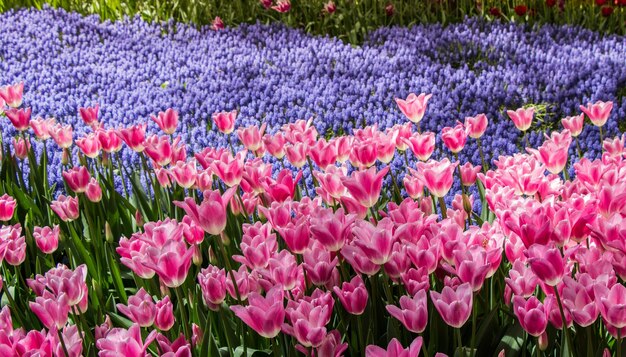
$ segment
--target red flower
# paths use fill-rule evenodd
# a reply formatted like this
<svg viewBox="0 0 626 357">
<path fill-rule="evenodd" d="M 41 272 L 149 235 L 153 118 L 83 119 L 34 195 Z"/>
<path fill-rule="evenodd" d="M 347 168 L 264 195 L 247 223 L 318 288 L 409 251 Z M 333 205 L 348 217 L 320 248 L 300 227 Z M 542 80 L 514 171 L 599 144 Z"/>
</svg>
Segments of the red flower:
<svg viewBox="0 0 626 357">
<path fill-rule="evenodd" d="M 386 5 L 385 9 L 384 9 L 387 16 L 389 17 L 393 16 L 395 12 L 395 8 L 393 4 L 389 3 L 391 4 Z"/>
<path fill-rule="evenodd" d="M 502 15 L 502 13 L 498 7 L 491 7 L 489 11 L 490 15 L 494 16 L 495 17 L 501 17 Z"/>
<path fill-rule="evenodd" d="M 515 6 L 514 10 L 517 15 L 520 16 L 524 16 L 527 12 L 528 9 L 527 6 L 523 5 L 517 5 L 519 6 Z"/>
<path fill-rule="evenodd" d="M 554 7 L 556 4 L 556 0 L 546 0 L 546 6 L 550 7 Z"/>
<path fill-rule="evenodd" d="M 599 5 L 599 7 L 604 5 L 606 4 L 606 0 L 596 0 L 595 2 L 598 7 Z"/>
<path fill-rule="evenodd" d="M 602 16 L 607 17 L 609 17 L 613 12 L 613 8 L 609 6 L 603 6 L 601 9 Z"/>
</svg>

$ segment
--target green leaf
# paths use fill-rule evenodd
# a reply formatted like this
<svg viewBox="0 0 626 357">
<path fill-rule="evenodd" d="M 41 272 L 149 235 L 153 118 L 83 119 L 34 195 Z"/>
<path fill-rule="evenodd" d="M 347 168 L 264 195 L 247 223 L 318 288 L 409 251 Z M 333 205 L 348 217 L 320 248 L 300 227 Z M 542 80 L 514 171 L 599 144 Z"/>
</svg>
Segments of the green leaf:
<svg viewBox="0 0 626 357">
<path fill-rule="evenodd" d="M 497 356 L 500 351 L 505 350 L 505 356 L 509 357 L 514 356 L 520 355 L 524 339 L 524 331 L 519 323 L 516 323 L 507 329 L 499 344 L 494 352 L 494 356 Z"/>
</svg>

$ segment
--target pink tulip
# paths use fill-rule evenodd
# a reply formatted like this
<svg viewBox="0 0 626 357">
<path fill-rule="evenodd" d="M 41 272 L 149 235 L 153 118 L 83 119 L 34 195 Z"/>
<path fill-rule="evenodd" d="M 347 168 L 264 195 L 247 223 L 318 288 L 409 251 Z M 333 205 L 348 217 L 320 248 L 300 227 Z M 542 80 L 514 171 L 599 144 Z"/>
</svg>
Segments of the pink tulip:
<svg viewBox="0 0 626 357">
<path fill-rule="evenodd" d="M 340 288 L 336 286 L 332 289 L 347 312 L 354 315 L 360 315 L 364 312 L 367 305 L 368 297 L 368 292 L 361 277 L 357 275 L 349 282 L 344 282 Z"/>
<path fill-rule="evenodd" d="M 449 286 L 445 286 L 441 293 L 431 290 L 430 295 L 435 307 L 446 324 L 452 327 L 457 328 L 462 327 L 469 318 L 472 310 L 472 306 L 473 294 L 471 285 L 469 283 L 465 283 L 458 286 L 456 289 Z"/>
<path fill-rule="evenodd" d="M 215 174 L 229 187 L 233 187 L 239 185 L 243 177 L 245 161 L 245 158 L 247 153 L 245 150 L 239 152 L 233 157 L 230 153 L 226 152 L 223 153 L 218 160 L 213 161 L 210 167 Z"/>
<path fill-rule="evenodd" d="M 357 221 L 352 231 L 355 238 L 353 244 L 357 245 L 365 254 L 365 255 L 373 264 L 382 265 L 389 261 L 392 251 L 394 241 L 393 230 L 394 223 L 388 218 L 384 218 L 375 226 L 367 221 Z"/>
<path fill-rule="evenodd" d="M 109 129 L 111 130 L 101 130 L 103 129 L 97 131 L 97 136 L 100 143 L 101 147 L 104 152 L 111 153 L 116 152 L 120 150 L 122 146 L 122 141 L 118 135 L 117 135 L 115 130 Z"/>
<path fill-rule="evenodd" d="M 610 289 L 601 284 L 595 284 L 594 289 L 595 301 L 597 302 L 601 315 L 608 325 L 620 329 L 626 327 L 626 288 L 622 283 L 617 283 L 610 288 Z"/>
<path fill-rule="evenodd" d="M 313 174 L 316 178 L 320 186 L 316 190 L 320 196 L 328 195 L 328 203 L 332 205 L 336 203 L 341 197 L 345 195 L 346 189 L 342 182 L 342 178 L 346 176 L 347 170 L 345 167 L 328 166 L 325 173 L 314 171 Z"/>
<path fill-rule="evenodd" d="M 609 101 L 607 102 L 597 101 L 593 104 L 588 102 L 587 107 L 580 105 L 580 109 L 586 114 L 594 125 L 600 127 L 604 126 L 604 125 L 608 119 L 613 106 L 613 102 Z"/>
<path fill-rule="evenodd" d="M 375 167 L 371 167 L 370 169 L 363 171 L 354 171 L 351 176 L 342 178 L 342 182 L 350 193 L 359 203 L 368 208 L 373 207 L 377 202 L 379 198 L 382 185 L 382 180 L 389 170 L 390 166 L 387 166 L 377 173 Z"/>
<path fill-rule="evenodd" d="M 465 128 L 466 126 L 468 136 L 474 139 L 478 139 L 483 136 L 483 135 L 486 130 L 488 124 L 488 120 L 485 114 L 479 114 L 474 117 L 465 117 Z"/>
<path fill-rule="evenodd" d="M 98 353 L 102 357 L 125 356 L 145 356 L 149 345 L 153 342 L 158 332 L 154 330 L 147 335 L 145 341 L 142 341 L 141 328 L 138 324 L 133 324 L 128 330 L 121 328 L 112 328 L 106 336 L 101 338 L 96 341 L 96 346 L 100 352 Z"/>
<path fill-rule="evenodd" d="M 32 128 L 35 135 L 38 139 L 43 141 L 50 138 L 50 131 L 52 127 L 56 124 L 56 120 L 52 118 L 45 119 L 41 118 L 37 118 L 30 121 L 30 127 Z"/>
<path fill-rule="evenodd" d="M 24 262 L 26 257 L 26 246 L 25 237 L 21 235 L 22 229 L 21 225 L 19 223 L 13 226 L 3 226 L 0 229 L 0 245 L 4 259 L 9 265 L 18 266 Z"/>
<path fill-rule="evenodd" d="M 466 131 L 462 124 L 458 123 L 454 128 L 448 127 L 443 128 L 441 135 L 443 141 L 447 148 L 452 152 L 456 154 L 461 151 L 464 147 L 467 140 L 467 136 Z"/>
<path fill-rule="evenodd" d="M 192 159 L 187 162 L 179 161 L 173 166 L 171 166 L 170 171 L 171 176 L 175 179 L 178 185 L 184 188 L 189 189 L 195 184 L 197 176 L 196 162 L 195 159 Z"/>
<path fill-rule="evenodd" d="M 218 191 L 205 190 L 203 194 L 204 199 L 200 205 L 196 204 L 195 199 L 187 197 L 183 202 L 179 201 L 174 201 L 175 206 L 182 208 L 193 221 L 206 232 L 213 235 L 219 235 L 225 229 L 227 217 L 226 207 L 230 199 L 235 193 L 235 188 L 229 188 L 222 197 Z"/>
<path fill-rule="evenodd" d="M 171 162 L 172 154 L 172 149 L 169 137 L 165 136 L 160 136 L 152 135 L 146 139 L 144 145 L 145 153 L 159 166 L 165 166 Z"/>
<path fill-rule="evenodd" d="M 250 293 L 248 297 L 249 304 L 246 306 L 235 305 L 230 307 L 235 314 L 240 319 L 264 338 L 275 338 L 280 332 L 285 316 L 285 309 L 283 305 L 283 289 L 279 286 L 275 286 L 267 292 L 266 297 L 263 297 L 255 292 Z"/>
<path fill-rule="evenodd" d="M 299 254 L 305 253 L 305 249 L 309 246 L 310 237 L 308 217 L 300 217 L 297 221 L 288 223 L 284 226 L 277 229 L 289 249 L 292 253 Z"/>
<path fill-rule="evenodd" d="M 478 292 L 481 288 L 485 280 L 490 268 L 490 266 L 486 260 L 487 258 L 487 251 L 480 245 L 476 245 L 464 251 L 456 250 L 454 258 L 457 275 L 462 282 L 470 284 L 474 292 Z"/>
<path fill-rule="evenodd" d="M 460 167 L 462 185 L 467 186 L 471 186 L 475 183 L 477 178 L 477 174 L 481 172 L 482 166 L 474 166 L 469 162 L 468 162 L 461 166 Z"/>
<path fill-rule="evenodd" d="M 97 103 L 94 107 L 83 107 L 79 108 L 79 114 L 85 124 L 92 126 L 98 122 L 98 118 L 99 106 Z"/>
<path fill-rule="evenodd" d="M 534 296 L 532 296 L 527 300 L 520 296 L 516 296 L 512 299 L 514 304 L 513 310 L 519 321 L 522 328 L 531 335 L 537 337 L 543 334 L 547 326 L 548 320 L 542 303 Z"/>
<path fill-rule="evenodd" d="M 50 254 L 57 250 L 59 241 L 59 237 L 60 229 L 58 225 L 55 225 L 52 229 L 49 227 L 34 227 L 33 236 L 36 244 L 43 254 Z"/>
<path fill-rule="evenodd" d="M 413 174 L 421 178 L 425 186 L 426 186 L 433 196 L 440 198 L 445 196 L 451 188 L 453 183 L 453 174 L 458 162 L 451 163 L 447 158 L 440 161 L 430 160 L 427 162 L 419 162 L 416 164 L 418 170 Z"/>
<path fill-rule="evenodd" d="M 396 146 L 395 139 L 390 135 L 381 134 L 375 139 L 377 148 L 377 159 L 384 164 L 388 164 L 392 161 L 396 151 Z"/>
<path fill-rule="evenodd" d="M 266 123 L 262 123 L 261 127 L 255 126 L 251 126 L 244 128 L 237 128 L 237 134 L 241 142 L 246 148 L 248 150 L 255 152 L 261 148 L 263 144 L 262 140 L 266 127 Z"/>
<path fill-rule="evenodd" d="M 35 298 L 35 302 L 29 302 L 29 307 L 47 329 L 52 330 L 57 330 L 62 329 L 67 322 L 70 308 L 67 295 L 63 294 L 57 297 L 53 296 L 50 292 L 46 291 L 43 295 Z"/>
<path fill-rule="evenodd" d="M 298 171 L 295 178 L 292 177 L 292 171 L 288 169 L 283 169 L 279 173 L 276 181 L 267 176 L 261 183 L 265 192 L 270 196 L 273 201 L 281 202 L 289 199 L 293 199 L 297 185 L 302 176 L 302 171 Z"/>
<path fill-rule="evenodd" d="M 620 137 L 616 137 L 612 139 L 605 139 L 603 142 L 603 149 L 605 153 L 610 157 L 619 158 L 626 152 L 624 150 L 626 138 L 626 134 L 623 134 L 621 138 Z"/>
<path fill-rule="evenodd" d="M 88 200 L 94 203 L 100 202 L 102 198 L 102 190 L 96 178 L 91 178 L 85 192 L 85 194 Z"/>
<path fill-rule="evenodd" d="M 311 296 L 306 296 L 297 301 L 289 300 L 285 311 L 291 324 L 283 324 L 282 328 L 283 332 L 295 337 L 302 346 L 306 347 L 318 347 L 322 344 L 327 333 L 326 325 L 328 324 L 331 318 L 333 309 L 334 301 L 330 292 L 323 293 L 320 289 L 316 289 Z"/>
<path fill-rule="evenodd" d="M 286 141 L 282 133 L 279 132 L 274 135 L 266 134 L 263 137 L 263 144 L 267 150 L 269 154 L 280 160 L 285 156 L 285 145 Z"/>
<path fill-rule="evenodd" d="M 218 16 L 216 16 L 212 22 L 211 27 L 214 31 L 222 30 L 225 27 L 222 19 Z"/>
<path fill-rule="evenodd" d="M 150 327 L 153 323 L 157 312 L 156 307 L 152 298 L 143 288 L 140 288 L 135 295 L 129 297 L 128 301 L 128 305 L 117 304 L 117 309 L 135 323 L 142 327 Z"/>
<path fill-rule="evenodd" d="M 293 145 L 287 144 L 285 147 L 285 152 L 287 159 L 291 164 L 297 168 L 301 168 L 306 164 L 308 155 L 309 149 L 307 145 L 303 143 L 298 143 Z"/>
<path fill-rule="evenodd" d="M 395 144 L 398 151 L 404 151 L 409 148 L 408 144 L 405 142 L 410 138 L 412 134 L 412 128 L 413 122 L 409 122 L 403 125 L 397 124 L 391 128 L 387 129 L 387 133 L 391 138 L 391 139 Z"/>
<path fill-rule="evenodd" d="M 425 113 L 429 99 L 432 97 L 432 94 L 428 94 L 422 93 L 418 96 L 411 92 L 405 100 L 397 98 L 395 100 L 399 108 L 406 117 L 412 122 L 416 124 L 421 121 Z"/>
<path fill-rule="evenodd" d="M 420 354 L 422 347 L 423 342 L 423 338 L 419 336 L 411 343 L 409 347 L 405 349 L 397 339 L 393 338 L 388 345 L 386 350 L 380 347 L 374 345 L 370 345 L 366 347 L 365 354 L 366 357 L 416 357 Z"/>
<path fill-rule="evenodd" d="M 302 273 L 301 269 L 298 265 L 294 255 L 286 250 L 281 250 L 280 252 L 273 255 L 269 260 L 269 277 L 272 283 L 278 285 L 282 286 L 284 290 L 291 290 L 295 288 L 299 281 L 299 278 Z"/>
<path fill-rule="evenodd" d="M 59 195 L 56 201 L 52 201 L 50 206 L 53 211 L 65 222 L 69 222 L 74 220 L 79 217 L 79 212 L 78 199 L 75 197 Z"/>
<path fill-rule="evenodd" d="M 175 323 L 175 318 L 173 312 L 173 305 L 171 301 L 169 296 L 165 296 L 162 300 L 158 301 L 155 306 L 156 312 L 154 323 L 155 327 L 162 331 L 167 331 L 171 329 Z"/>
<path fill-rule="evenodd" d="M 321 139 L 316 142 L 316 144 L 310 147 L 310 154 L 312 159 L 314 163 L 322 169 L 324 169 L 330 165 L 334 165 L 337 159 L 337 150 L 335 142 L 329 142 L 327 143 L 325 139 Z"/>
<path fill-rule="evenodd" d="M 82 193 L 86 191 L 91 178 L 91 176 L 87 168 L 83 166 L 78 166 L 63 172 L 62 175 L 66 183 L 71 190 L 77 193 Z"/>
<path fill-rule="evenodd" d="M 0 97 L 7 103 L 5 104 L 12 108 L 17 108 L 22 104 L 24 83 L 20 81 L 20 83 L 9 86 L 0 87 Z"/>
<path fill-rule="evenodd" d="M 306 272 L 307 277 L 315 286 L 327 286 L 334 282 L 335 278 L 338 278 L 338 272 L 336 268 L 339 261 L 337 256 L 333 257 L 331 252 L 327 251 L 320 243 L 314 241 L 309 249 L 303 252 L 303 257 L 304 261 L 302 265 Z"/>
<path fill-rule="evenodd" d="M 356 139 L 354 143 L 349 158 L 352 165 L 361 169 L 370 167 L 375 164 L 378 157 L 378 147 L 374 139 L 365 139 L 367 140 L 356 141 Z"/>
<path fill-rule="evenodd" d="M 352 147 L 353 141 L 354 143 L 354 138 L 350 136 L 342 136 L 331 139 L 335 143 L 337 150 L 337 162 L 344 163 L 348 160 Z"/>
<path fill-rule="evenodd" d="M 428 317 L 427 296 L 425 290 L 419 290 L 413 298 L 406 296 L 402 296 L 400 299 L 400 308 L 394 305 L 387 305 L 386 308 L 390 315 L 398 320 L 410 331 L 416 333 L 422 333 L 425 329 L 428 322 Z"/>
<path fill-rule="evenodd" d="M 509 278 L 504 279 L 506 283 L 512 290 L 514 294 L 526 298 L 530 297 L 534 293 L 538 283 L 538 279 L 531 269 L 525 266 L 525 264 L 520 260 L 516 260 L 513 264 L 513 268 L 509 272 Z"/>
<path fill-rule="evenodd" d="M 533 244 L 526 252 L 529 264 L 533 272 L 541 280 L 550 286 L 556 286 L 562 279 L 565 272 L 565 263 L 559 249 L 555 247 L 553 248 L 538 244 Z"/>
<path fill-rule="evenodd" d="M 422 267 L 418 269 L 410 268 L 405 272 L 401 274 L 401 279 L 406 289 L 408 294 L 413 296 L 417 294 L 420 290 L 428 291 L 430 287 L 429 275 L 426 269 Z"/>
<path fill-rule="evenodd" d="M 148 251 L 149 257 L 142 265 L 155 271 L 158 276 L 162 284 L 170 288 L 174 288 L 178 287 L 184 283 L 187 277 L 191 263 L 192 256 L 194 252 L 193 247 L 189 249 L 183 241 L 169 240 L 159 249 L 156 248 Z"/>
<path fill-rule="evenodd" d="M 126 128 L 118 129 L 116 133 L 126 144 L 129 147 L 134 151 L 139 153 L 144 151 L 145 147 L 144 144 L 147 125 L 145 123 Z"/>
<path fill-rule="evenodd" d="M 5 112 L 6 117 L 11 121 L 16 130 L 20 131 L 24 131 L 28 129 L 31 116 L 31 108 L 19 109 L 11 108 Z"/>
<path fill-rule="evenodd" d="M 513 122 L 517 129 L 524 132 L 528 130 L 531 126 L 534 114 L 534 107 L 530 107 L 525 109 L 524 108 L 520 108 L 515 111 L 507 110 L 507 114 Z"/>
<path fill-rule="evenodd" d="M 207 306 L 213 310 L 218 310 L 220 306 L 226 297 L 226 275 L 224 269 L 220 269 L 210 264 L 207 268 L 201 270 L 197 277 L 202 293 L 202 295 Z"/>
<path fill-rule="evenodd" d="M 280 13 L 284 13 L 288 12 L 291 8 L 291 5 L 290 0 L 278 0 L 276 5 L 271 7 L 271 8 Z"/>
<path fill-rule="evenodd" d="M 599 304 L 593 298 L 593 289 L 589 293 L 586 287 L 582 284 L 569 277 L 565 277 L 564 280 L 566 286 L 563 290 L 562 302 L 564 309 L 570 312 L 574 321 L 579 325 L 583 327 L 586 327 L 594 323 L 597 319 L 599 312 Z"/>
<path fill-rule="evenodd" d="M 102 149 L 101 143 L 99 139 L 95 133 L 91 133 L 83 137 L 76 140 L 76 145 L 80 148 L 84 155 L 92 159 L 97 157 L 100 153 L 101 147 Z"/>
<path fill-rule="evenodd" d="M 0 221 L 7 221 L 11 220 L 14 214 L 15 208 L 17 203 L 14 198 L 5 193 L 4 195 L 0 196 Z"/>
<path fill-rule="evenodd" d="M 332 14 L 336 11 L 336 7 L 335 3 L 331 0 L 329 1 L 323 5 L 323 11 L 328 14 Z"/>
<path fill-rule="evenodd" d="M 31 146 L 30 142 L 20 137 L 16 139 L 16 137 L 12 138 L 12 143 L 14 147 L 15 156 L 20 159 L 23 160 L 27 158 L 31 148 Z"/>
<path fill-rule="evenodd" d="M 356 216 L 351 214 L 345 214 L 343 209 L 339 208 L 336 212 L 329 208 L 320 208 L 315 210 L 311 217 L 310 224 L 311 237 L 324 245 L 326 249 L 332 252 L 339 251 L 344 245 L 346 241 L 352 237 L 352 226 L 356 219 Z"/>
<path fill-rule="evenodd" d="M 63 126 L 60 124 L 54 125 L 56 126 L 51 127 L 49 131 L 50 135 L 59 147 L 64 149 L 68 148 L 72 145 L 73 141 L 73 128 L 69 125 Z"/>
<path fill-rule="evenodd" d="M 571 137 L 575 137 L 579 136 L 582 131 L 584 123 L 584 113 L 576 116 L 569 116 L 561 120 L 563 127 L 571 132 Z"/>
<path fill-rule="evenodd" d="M 56 267 L 47 271 L 44 276 L 40 275 L 36 275 L 34 279 L 27 279 L 27 285 L 34 291 L 36 295 L 46 297 L 48 293 L 54 295 L 60 302 L 62 294 L 67 297 L 67 304 L 71 307 L 78 306 L 79 312 L 84 312 L 87 310 L 88 296 L 88 289 L 86 284 L 87 268 L 84 264 L 79 266 L 72 270 L 60 264 Z"/>
<path fill-rule="evenodd" d="M 426 132 L 422 134 L 418 133 L 413 134 L 412 136 L 405 140 L 405 142 L 409 147 L 417 158 L 422 161 L 427 161 L 431 156 L 434 150 L 435 146 L 435 137 L 434 133 L 430 132 Z"/>
<path fill-rule="evenodd" d="M 236 119 L 238 113 L 237 110 L 233 110 L 229 112 L 222 111 L 222 112 L 215 113 L 211 116 L 214 122 L 219 131 L 225 134 L 231 134 L 234 130 L 234 126 Z"/>
<path fill-rule="evenodd" d="M 273 0 L 259 0 L 259 2 L 265 9 L 269 9 L 272 6 Z"/>
<path fill-rule="evenodd" d="M 159 112 L 157 116 L 151 115 L 151 119 L 155 122 L 164 133 L 168 135 L 172 135 L 175 131 L 178 125 L 179 117 L 178 112 L 171 108 L 169 108 L 164 112 Z"/>
<path fill-rule="evenodd" d="M 258 281 L 258 277 L 254 274 L 249 273 L 246 266 L 242 264 L 238 271 L 231 271 L 235 278 L 239 295 L 237 295 L 232 279 L 228 278 L 225 281 L 226 285 L 226 289 L 229 294 L 232 298 L 237 300 L 242 301 L 246 300 L 250 294 L 254 292 L 258 293 L 260 290 L 259 282 Z"/>
<path fill-rule="evenodd" d="M 278 248 L 275 234 L 271 230 L 271 225 L 268 223 L 262 224 L 258 221 L 254 225 L 248 224 L 243 224 L 243 234 L 240 245 L 240 249 L 243 255 L 237 255 L 233 256 L 234 260 L 246 265 L 251 269 L 261 269 L 267 267 L 270 259 L 277 252 Z"/>
</svg>

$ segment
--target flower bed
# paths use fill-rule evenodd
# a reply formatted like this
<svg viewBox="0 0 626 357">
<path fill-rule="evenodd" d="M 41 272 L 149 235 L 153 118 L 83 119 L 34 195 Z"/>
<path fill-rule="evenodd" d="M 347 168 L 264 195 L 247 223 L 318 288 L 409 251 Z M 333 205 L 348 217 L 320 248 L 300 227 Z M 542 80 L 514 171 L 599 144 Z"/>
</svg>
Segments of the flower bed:
<svg viewBox="0 0 626 357">
<path fill-rule="evenodd" d="M 316 128 L 323 136 L 377 123 L 384 129 L 404 121 L 393 100 L 412 91 L 432 93 L 436 99 L 430 107 L 424 129 L 434 131 L 477 113 L 485 113 L 494 124 L 488 128 L 484 145 L 487 160 L 519 151 L 522 137 L 507 118 L 504 109 L 530 104 L 548 106 L 537 113 L 542 123 L 527 134 L 533 147 L 542 141 L 543 132 L 558 128 L 560 118 L 577 114 L 578 104 L 599 99 L 615 102 L 614 116 L 604 130 L 611 135 L 617 134 L 617 118 L 626 115 L 626 104 L 622 99 L 626 82 L 626 71 L 622 59 L 626 43 L 621 37 L 604 37 L 586 30 L 546 26 L 532 32 L 521 26 L 482 22 L 471 20 L 443 29 L 440 25 L 419 26 L 412 29 L 381 29 L 362 47 L 354 48 L 335 40 L 308 36 L 299 31 L 276 26 L 248 26 L 216 32 L 206 28 L 200 31 L 185 25 L 172 23 L 164 28 L 137 20 L 118 23 L 100 23 L 96 17 L 86 18 L 62 11 L 24 11 L 3 15 L 1 41 L 0 83 L 26 82 L 26 101 L 33 109 L 33 116 L 51 116 L 63 123 L 73 125 L 76 135 L 84 134 L 86 126 L 81 124 L 77 108 L 99 104 L 101 120 L 112 128 L 129 125 L 171 107 L 179 111 L 183 124 L 176 131 L 194 152 L 208 145 L 226 146 L 225 140 L 212 128 L 209 120 L 213 112 L 238 109 L 241 124 L 267 123 L 268 132 L 274 132 L 286 122 L 313 117 Z M 596 158 L 600 149 L 597 131 L 586 131 L 580 138 L 583 151 Z M 461 154 L 462 158 L 481 163 L 474 142 Z M 120 154 L 125 162 L 139 163 L 138 158 L 127 149 Z M 58 151 L 49 146 L 50 161 L 57 166 L 61 159 Z M 52 169 L 49 174 L 52 181 L 61 184 L 59 170 Z M 394 168 L 404 167 L 403 159 L 397 158 L 391 163 Z M 2 130 L 5 136 L 13 135 L 13 128 L 5 126 Z M 311 174 L 304 169 L 305 181 L 312 186 Z M 148 131 L 154 133 L 158 126 L 149 123 Z M 441 143 L 438 139 L 436 157 L 441 151 Z M 35 145 L 38 153 L 42 145 Z"/>
<path fill-rule="evenodd" d="M 1 272 L 0 349 L 3 355 L 128 355 L 204 356 L 208 355 L 341 356 L 432 355 L 542 354 L 553 355 L 621 353 L 624 333 L 626 232 L 626 134 L 616 135 L 625 113 L 619 94 L 618 38 L 597 38 L 595 46 L 614 46 L 595 57 L 577 47 L 577 71 L 561 69 L 538 49 L 549 51 L 549 36 L 533 33 L 536 47 L 493 41 L 493 52 L 474 64 L 456 68 L 455 62 L 477 57 L 475 44 L 462 51 L 420 49 L 410 39 L 425 33 L 435 49 L 466 37 L 464 32 L 435 35 L 435 29 L 380 30 L 363 49 L 278 28 L 251 27 L 204 37 L 183 26 L 169 35 L 144 23 L 87 26 L 90 20 L 75 17 L 76 28 L 65 24 L 59 42 L 40 40 L 30 47 L 1 31 L 13 53 L 3 48 L 2 76 L 33 81 L 0 87 L 3 129 L 0 174 L 0 242 Z M 51 11 L 21 13 L 24 37 L 29 38 L 29 16 L 60 24 L 75 15 Z M 258 56 L 241 44 L 229 60 L 198 50 L 203 42 L 210 49 L 238 42 L 261 49 Z M 497 77 L 515 82 L 515 92 L 498 91 Z M 38 57 L 38 45 L 57 47 L 57 56 Z M 588 94 L 601 101 L 575 106 L 574 99 Z M 434 90 L 417 95 L 410 92 L 412 84 Z M 560 76 L 550 82 L 538 74 L 552 70 Z M 127 62 L 127 48 L 137 48 L 136 60 Z M 288 38 L 294 53 L 277 50 Z M 161 51 L 141 52 L 145 40 Z M 305 57 L 318 67 L 292 64 Z M 486 25 L 470 22 L 464 25 L 476 31 Z M 134 33 L 138 35 L 122 42 L 116 37 Z M 170 51 L 163 43 L 190 50 Z M 136 69 L 133 64 L 162 60 Z M 509 27 L 509 36 L 525 33 Z"/>
</svg>

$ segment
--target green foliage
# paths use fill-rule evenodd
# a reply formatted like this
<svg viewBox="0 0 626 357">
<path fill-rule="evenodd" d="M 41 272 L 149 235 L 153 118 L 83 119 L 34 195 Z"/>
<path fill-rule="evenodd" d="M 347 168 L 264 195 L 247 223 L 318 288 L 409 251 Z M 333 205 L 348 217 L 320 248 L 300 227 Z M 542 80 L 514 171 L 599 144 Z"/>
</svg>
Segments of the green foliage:
<svg viewBox="0 0 626 357">
<path fill-rule="evenodd" d="M 335 0 L 337 11 L 332 14 L 324 13 L 323 6 L 329 0 L 292 0 L 292 9 L 284 15 L 271 9 L 265 9 L 258 0 L 179 0 L 173 1 L 151 0 L 0 0 L 0 12 L 14 8 L 29 7 L 41 8 L 46 5 L 87 14 L 97 14 L 103 19 L 115 20 L 138 14 L 147 21 L 166 21 L 170 19 L 202 25 L 210 24 L 216 16 L 221 17 L 225 24 L 231 26 L 243 23 L 269 23 L 278 21 L 314 34 L 327 34 L 355 44 L 362 42 L 368 32 L 379 27 L 392 25 L 411 26 L 416 24 L 437 22 L 445 25 L 463 20 L 466 16 L 482 16 L 488 19 L 516 22 L 574 24 L 597 30 L 625 34 L 626 7 L 613 7 L 613 13 L 607 17 L 602 16 L 602 9 L 591 0 L 565 1 L 562 9 L 556 0 L 555 6 L 548 6 L 545 0 L 484 0 L 484 6 L 477 6 L 476 0 L 407 0 Z M 517 15 L 514 8 L 523 4 L 528 10 L 523 16 Z M 390 4 L 393 8 L 392 16 L 386 10 Z M 495 14 L 494 9 L 499 9 L 500 15 Z"/>
</svg>

